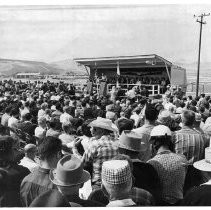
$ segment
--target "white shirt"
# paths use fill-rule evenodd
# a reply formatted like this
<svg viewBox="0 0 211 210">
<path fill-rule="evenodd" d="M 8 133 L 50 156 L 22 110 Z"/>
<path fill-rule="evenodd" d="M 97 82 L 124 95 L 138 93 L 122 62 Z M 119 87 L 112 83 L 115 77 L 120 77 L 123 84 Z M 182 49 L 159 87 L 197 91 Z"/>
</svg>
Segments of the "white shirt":
<svg viewBox="0 0 211 210">
<path fill-rule="evenodd" d="M 135 114 L 131 115 L 130 119 L 132 119 L 136 122 L 135 123 L 136 128 L 140 119 L 140 116 L 138 114 L 134 113 Z"/>
<path fill-rule="evenodd" d="M 108 202 L 110 203 L 106 206 L 109 207 L 117 207 L 132 206 L 136 206 L 136 202 L 135 204 L 131 198 L 127 198 L 129 199 L 116 200 Z"/>
<path fill-rule="evenodd" d="M 45 129 L 43 129 L 43 128 L 39 126 L 40 127 L 36 127 L 35 130 L 35 136 L 38 138 L 43 138 L 44 137 L 44 133 Z"/>
<path fill-rule="evenodd" d="M 74 141 L 75 140 L 74 136 L 64 133 L 60 135 L 59 136 L 60 141 L 61 140 L 63 144 L 68 144 Z"/>
<path fill-rule="evenodd" d="M 63 123 L 70 123 L 73 118 L 72 116 L 67 113 L 63 113 L 63 115 L 62 113 L 60 117 L 60 121 L 63 125 Z"/>
<path fill-rule="evenodd" d="M 18 123 L 18 119 L 12 116 L 12 117 L 9 118 L 8 123 L 8 127 L 12 128 L 16 127 L 17 123 Z"/>
<path fill-rule="evenodd" d="M 167 111 L 168 110 L 170 109 L 168 108 L 172 106 L 175 107 L 172 103 L 168 102 L 164 105 L 164 107 Z"/>
<path fill-rule="evenodd" d="M 42 117 L 45 117 L 45 110 L 41 109 L 38 111 L 38 119 Z"/>
<path fill-rule="evenodd" d="M 27 157 L 24 157 L 20 162 L 19 166 L 20 165 L 21 165 L 29 169 L 31 173 L 32 172 L 37 168 L 40 166 L 36 163 L 36 162 L 31 159 Z"/>
<path fill-rule="evenodd" d="M 126 93 L 128 97 L 132 99 L 133 98 L 136 96 L 135 90 L 133 89 L 130 90 Z"/>
<path fill-rule="evenodd" d="M 81 136 L 80 139 L 82 139 L 81 143 L 85 151 L 88 149 L 90 142 L 90 138 L 84 135 L 85 136 Z"/>
</svg>

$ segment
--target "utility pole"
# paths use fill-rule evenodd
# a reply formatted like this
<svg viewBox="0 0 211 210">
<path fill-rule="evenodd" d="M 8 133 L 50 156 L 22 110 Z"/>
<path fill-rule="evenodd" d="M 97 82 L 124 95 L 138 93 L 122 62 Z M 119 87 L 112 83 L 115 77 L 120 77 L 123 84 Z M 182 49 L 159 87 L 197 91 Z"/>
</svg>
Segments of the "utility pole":
<svg viewBox="0 0 211 210">
<path fill-rule="evenodd" d="M 202 25 L 207 23 L 203 21 L 203 19 L 205 16 L 209 16 L 210 14 L 211 13 L 207 14 L 204 13 L 198 16 L 194 15 L 194 19 L 196 16 L 197 18 L 196 22 L 200 23 L 200 30 L 199 45 L 198 60 L 197 76 L 196 89 L 196 96 L 198 96 L 199 88 L 199 80 L 200 64 L 200 59 L 201 49 L 201 45 L 202 29 Z"/>
</svg>

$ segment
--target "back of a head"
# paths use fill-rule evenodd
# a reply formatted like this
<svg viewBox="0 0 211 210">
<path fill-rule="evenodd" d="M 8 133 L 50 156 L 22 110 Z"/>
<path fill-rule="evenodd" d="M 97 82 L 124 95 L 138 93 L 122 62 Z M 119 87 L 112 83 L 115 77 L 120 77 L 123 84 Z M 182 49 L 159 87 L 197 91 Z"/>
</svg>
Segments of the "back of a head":
<svg viewBox="0 0 211 210">
<path fill-rule="evenodd" d="M 192 95 L 189 95 L 188 98 L 190 100 L 192 100 Z"/>
<path fill-rule="evenodd" d="M 154 148 L 157 150 L 162 146 L 168 147 L 171 151 L 174 151 L 174 145 L 172 141 L 172 134 L 170 129 L 169 128 L 169 127 L 162 125 L 158 125 L 153 128 L 150 135 L 151 136 L 150 141 L 151 142 L 152 142 Z"/>
<path fill-rule="evenodd" d="M 10 136 L 4 135 L 6 136 L 0 136 L 0 158 L 5 159 L 3 158 L 9 157 L 7 158 L 12 158 L 8 156 L 12 155 L 11 154 L 14 142 L 13 138 Z"/>
<path fill-rule="evenodd" d="M 92 137 L 91 130 L 90 132 L 90 127 L 88 126 L 89 124 L 90 123 L 94 120 L 87 120 L 84 122 L 83 123 L 81 127 L 82 131 L 82 134 L 88 137 Z"/>
<path fill-rule="evenodd" d="M 65 131 L 67 133 L 68 133 L 72 125 L 71 123 L 67 122 L 66 122 L 62 124 L 62 128 L 64 132 Z"/>
<path fill-rule="evenodd" d="M 108 193 L 112 196 L 116 195 L 117 196 L 121 196 L 121 194 L 129 193 L 131 189 L 132 185 L 132 174 L 130 166 L 128 161 L 126 160 L 111 160 L 109 161 L 105 161 L 102 166 L 102 182 Z"/>
<path fill-rule="evenodd" d="M 203 93 L 200 95 L 203 99 L 205 96 L 205 94 Z"/>
<path fill-rule="evenodd" d="M 23 117 L 26 121 L 30 121 L 32 117 L 33 116 L 29 113 L 26 113 Z"/>
<path fill-rule="evenodd" d="M 134 126 L 134 121 L 133 121 L 129 119 L 121 118 L 123 119 L 119 119 L 116 123 L 117 126 L 119 130 L 120 135 L 122 132 L 122 131 L 127 130 L 132 130 Z"/>
<path fill-rule="evenodd" d="M 25 155 L 27 156 L 30 155 L 28 156 L 32 155 L 36 155 L 35 154 L 37 150 L 37 149 L 36 145 L 32 144 L 27 144 L 24 148 Z"/>
<path fill-rule="evenodd" d="M 152 122 L 156 120 L 158 115 L 158 111 L 152 106 L 151 105 L 147 105 L 145 111 L 145 116 L 146 120 L 152 121 Z"/>
<path fill-rule="evenodd" d="M 19 115 L 19 109 L 17 108 L 12 108 L 11 113 L 12 116 L 16 116 Z"/>
<path fill-rule="evenodd" d="M 50 159 L 53 155 L 57 154 L 58 152 L 62 150 L 62 144 L 61 140 L 55 137 L 49 136 L 45 138 L 38 146 L 38 154 L 41 160 L 46 160 Z"/>
<path fill-rule="evenodd" d="M 187 110 L 188 111 L 184 111 L 182 115 L 182 121 L 184 125 L 189 126 L 193 126 L 193 125 L 195 121 L 195 113 L 193 111 Z"/>
</svg>

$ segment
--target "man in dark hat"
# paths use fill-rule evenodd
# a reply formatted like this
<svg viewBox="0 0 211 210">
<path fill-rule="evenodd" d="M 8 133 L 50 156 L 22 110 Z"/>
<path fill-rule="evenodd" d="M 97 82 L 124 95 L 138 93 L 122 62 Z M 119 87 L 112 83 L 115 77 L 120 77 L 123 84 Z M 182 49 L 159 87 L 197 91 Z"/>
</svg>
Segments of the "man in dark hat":
<svg viewBox="0 0 211 210">
<path fill-rule="evenodd" d="M 154 196 L 155 200 L 155 201 L 159 199 L 160 189 L 160 180 L 156 171 L 149 163 L 146 163 L 139 160 L 139 153 L 141 150 L 142 144 L 140 144 L 140 139 L 143 138 L 136 133 L 132 131 L 123 131 L 119 139 L 119 143 L 118 145 L 119 149 L 119 153 L 122 154 L 129 156 L 132 162 L 133 166 L 133 168 L 132 173 L 135 179 L 134 180 L 134 187 L 136 187 L 144 189 L 148 191 Z"/>
<path fill-rule="evenodd" d="M 90 175 L 87 171 L 83 170 L 83 162 L 75 156 L 73 155 L 68 155 L 64 157 L 59 161 L 55 170 L 51 170 L 50 175 L 50 179 L 52 183 L 56 186 L 57 186 L 57 189 L 47 191 L 47 192 L 41 195 L 36 199 L 32 202 L 31 207 L 51 207 L 59 206 L 57 205 L 59 204 L 54 201 L 53 204 L 48 201 L 57 199 L 59 196 L 62 199 L 58 199 L 58 203 L 62 201 L 60 200 L 64 200 L 68 201 L 71 206 L 76 207 L 82 206 L 83 207 L 91 207 L 104 206 L 100 203 L 89 200 L 84 200 L 79 197 L 79 190 L 83 185 L 83 184 L 89 180 L 90 180 Z"/>
<path fill-rule="evenodd" d="M 3 195 L 4 203 L 5 204 L 0 204 L 6 207 L 21 207 L 20 196 L 19 198 L 19 193 L 21 182 L 25 176 L 27 176 L 30 172 L 28 169 L 22 166 L 18 165 L 19 164 L 15 161 L 16 153 L 15 155 L 15 150 L 13 148 L 14 141 L 12 137 L 8 136 L 0 136 L 0 167 L 1 169 L 6 171 L 7 175 L 7 184 L 6 189 Z"/>
</svg>

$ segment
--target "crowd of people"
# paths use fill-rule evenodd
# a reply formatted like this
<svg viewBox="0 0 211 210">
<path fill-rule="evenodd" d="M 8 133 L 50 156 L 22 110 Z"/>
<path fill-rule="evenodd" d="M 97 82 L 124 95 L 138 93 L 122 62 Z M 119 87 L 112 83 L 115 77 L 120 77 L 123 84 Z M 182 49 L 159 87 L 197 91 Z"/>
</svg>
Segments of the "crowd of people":
<svg viewBox="0 0 211 210">
<path fill-rule="evenodd" d="M 65 83 L 37 82 L 15 82 L 10 80 L 0 82 L 0 116 L 1 120 L 0 131 L 0 207 L 101 207 L 106 206 L 110 207 L 137 206 L 204 206 L 211 205 L 210 195 L 211 191 L 211 147 L 210 143 L 211 131 L 211 98 L 202 93 L 199 97 L 186 96 L 181 89 L 168 86 L 162 99 L 150 99 L 144 95 L 140 97 L 128 95 L 118 98 L 116 94 L 109 94 L 105 96 L 100 96 L 95 92 L 89 94 L 85 91 L 76 97 L 74 87 Z"/>
</svg>

